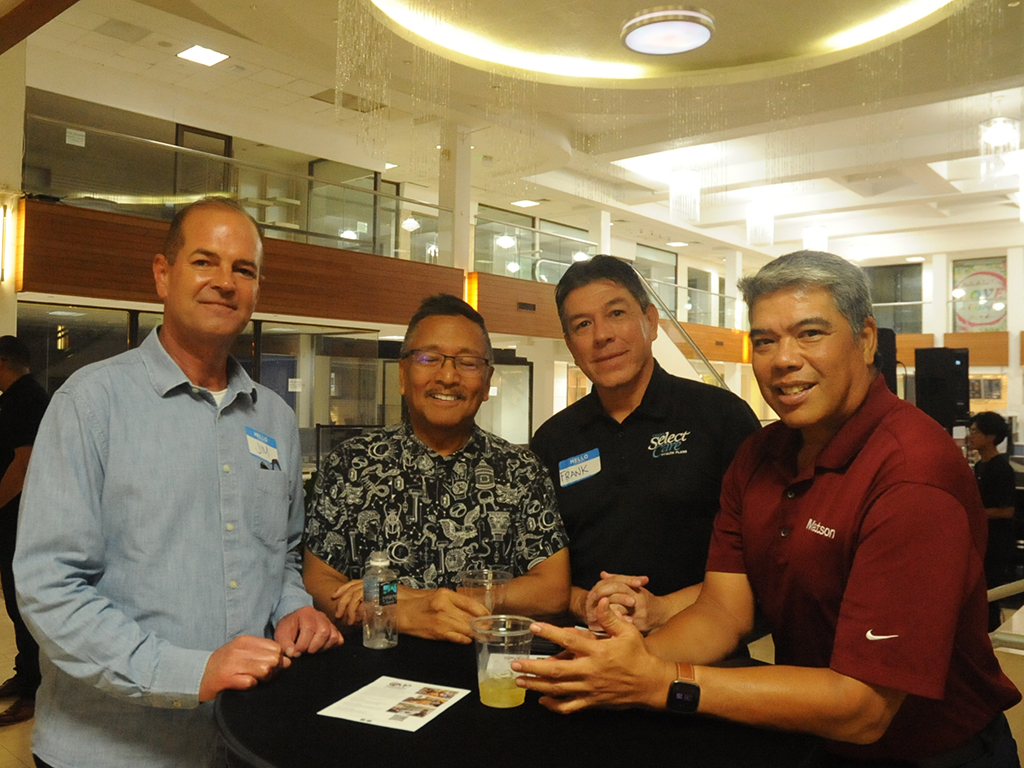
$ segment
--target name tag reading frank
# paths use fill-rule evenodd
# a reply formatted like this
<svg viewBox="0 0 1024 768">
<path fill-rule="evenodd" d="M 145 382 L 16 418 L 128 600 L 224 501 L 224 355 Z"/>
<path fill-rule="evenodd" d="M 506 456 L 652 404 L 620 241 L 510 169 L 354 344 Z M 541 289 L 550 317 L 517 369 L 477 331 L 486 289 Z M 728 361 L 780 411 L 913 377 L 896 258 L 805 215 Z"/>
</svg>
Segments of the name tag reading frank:
<svg viewBox="0 0 1024 768">
<path fill-rule="evenodd" d="M 595 448 L 573 457 L 564 460 L 559 463 L 559 482 L 561 487 L 565 487 L 593 476 L 600 472 L 601 467 L 599 450 Z"/>
<path fill-rule="evenodd" d="M 248 447 L 251 454 L 264 463 L 269 468 L 280 468 L 276 439 L 257 431 L 250 427 L 245 427 Z"/>
</svg>

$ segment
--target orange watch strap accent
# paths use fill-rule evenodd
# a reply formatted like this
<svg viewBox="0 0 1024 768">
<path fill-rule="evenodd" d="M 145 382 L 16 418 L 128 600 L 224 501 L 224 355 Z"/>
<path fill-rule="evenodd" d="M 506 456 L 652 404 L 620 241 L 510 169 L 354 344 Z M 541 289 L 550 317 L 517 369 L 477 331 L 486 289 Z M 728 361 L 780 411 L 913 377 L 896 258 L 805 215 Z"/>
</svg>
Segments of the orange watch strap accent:
<svg viewBox="0 0 1024 768">
<path fill-rule="evenodd" d="M 682 662 L 676 661 L 676 680 L 694 683 L 695 681 L 695 677 L 693 664 L 688 662 Z"/>
</svg>

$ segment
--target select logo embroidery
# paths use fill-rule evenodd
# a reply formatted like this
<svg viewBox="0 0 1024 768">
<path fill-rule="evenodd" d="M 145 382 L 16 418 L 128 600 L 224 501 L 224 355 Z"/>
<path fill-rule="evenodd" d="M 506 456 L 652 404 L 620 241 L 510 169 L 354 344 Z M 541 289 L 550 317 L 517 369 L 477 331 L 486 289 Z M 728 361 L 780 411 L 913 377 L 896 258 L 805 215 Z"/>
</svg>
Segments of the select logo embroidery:
<svg viewBox="0 0 1024 768">
<path fill-rule="evenodd" d="M 813 519 L 809 519 L 806 525 L 806 529 L 827 538 L 834 539 L 836 533 L 834 528 L 827 527 L 818 522 Z"/>
<path fill-rule="evenodd" d="M 680 454 L 686 454 L 687 450 L 684 445 L 688 437 L 691 433 L 687 431 L 675 433 L 665 432 L 652 436 L 648 448 L 654 458 Z"/>
</svg>

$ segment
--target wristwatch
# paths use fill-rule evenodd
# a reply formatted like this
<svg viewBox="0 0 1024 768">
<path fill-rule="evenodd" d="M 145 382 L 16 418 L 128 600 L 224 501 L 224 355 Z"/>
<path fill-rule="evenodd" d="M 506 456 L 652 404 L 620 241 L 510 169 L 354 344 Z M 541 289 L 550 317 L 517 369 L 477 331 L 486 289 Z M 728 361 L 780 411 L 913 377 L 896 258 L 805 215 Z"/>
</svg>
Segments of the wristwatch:
<svg viewBox="0 0 1024 768">
<path fill-rule="evenodd" d="M 693 714 L 697 712 L 700 696 L 700 687 L 695 681 L 693 665 L 687 662 L 676 662 L 676 678 L 670 685 L 668 693 L 666 706 L 669 711 L 684 714 Z"/>
</svg>

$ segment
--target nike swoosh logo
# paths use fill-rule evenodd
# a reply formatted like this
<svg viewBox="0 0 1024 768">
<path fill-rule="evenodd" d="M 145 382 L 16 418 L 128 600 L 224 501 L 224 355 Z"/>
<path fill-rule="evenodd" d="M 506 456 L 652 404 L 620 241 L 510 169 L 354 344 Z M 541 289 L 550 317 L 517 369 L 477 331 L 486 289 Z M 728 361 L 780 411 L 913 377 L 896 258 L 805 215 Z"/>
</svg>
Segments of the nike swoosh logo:
<svg viewBox="0 0 1024 768">
<path fill-rule="evenodd" d="M 869 629 L 866 633 L 866 638 L 873 641 L 897 638 L 898 636 L 897 634 L 887 635 L 878 635 L 874 634 L 873 630 Z"/>
</svg>

